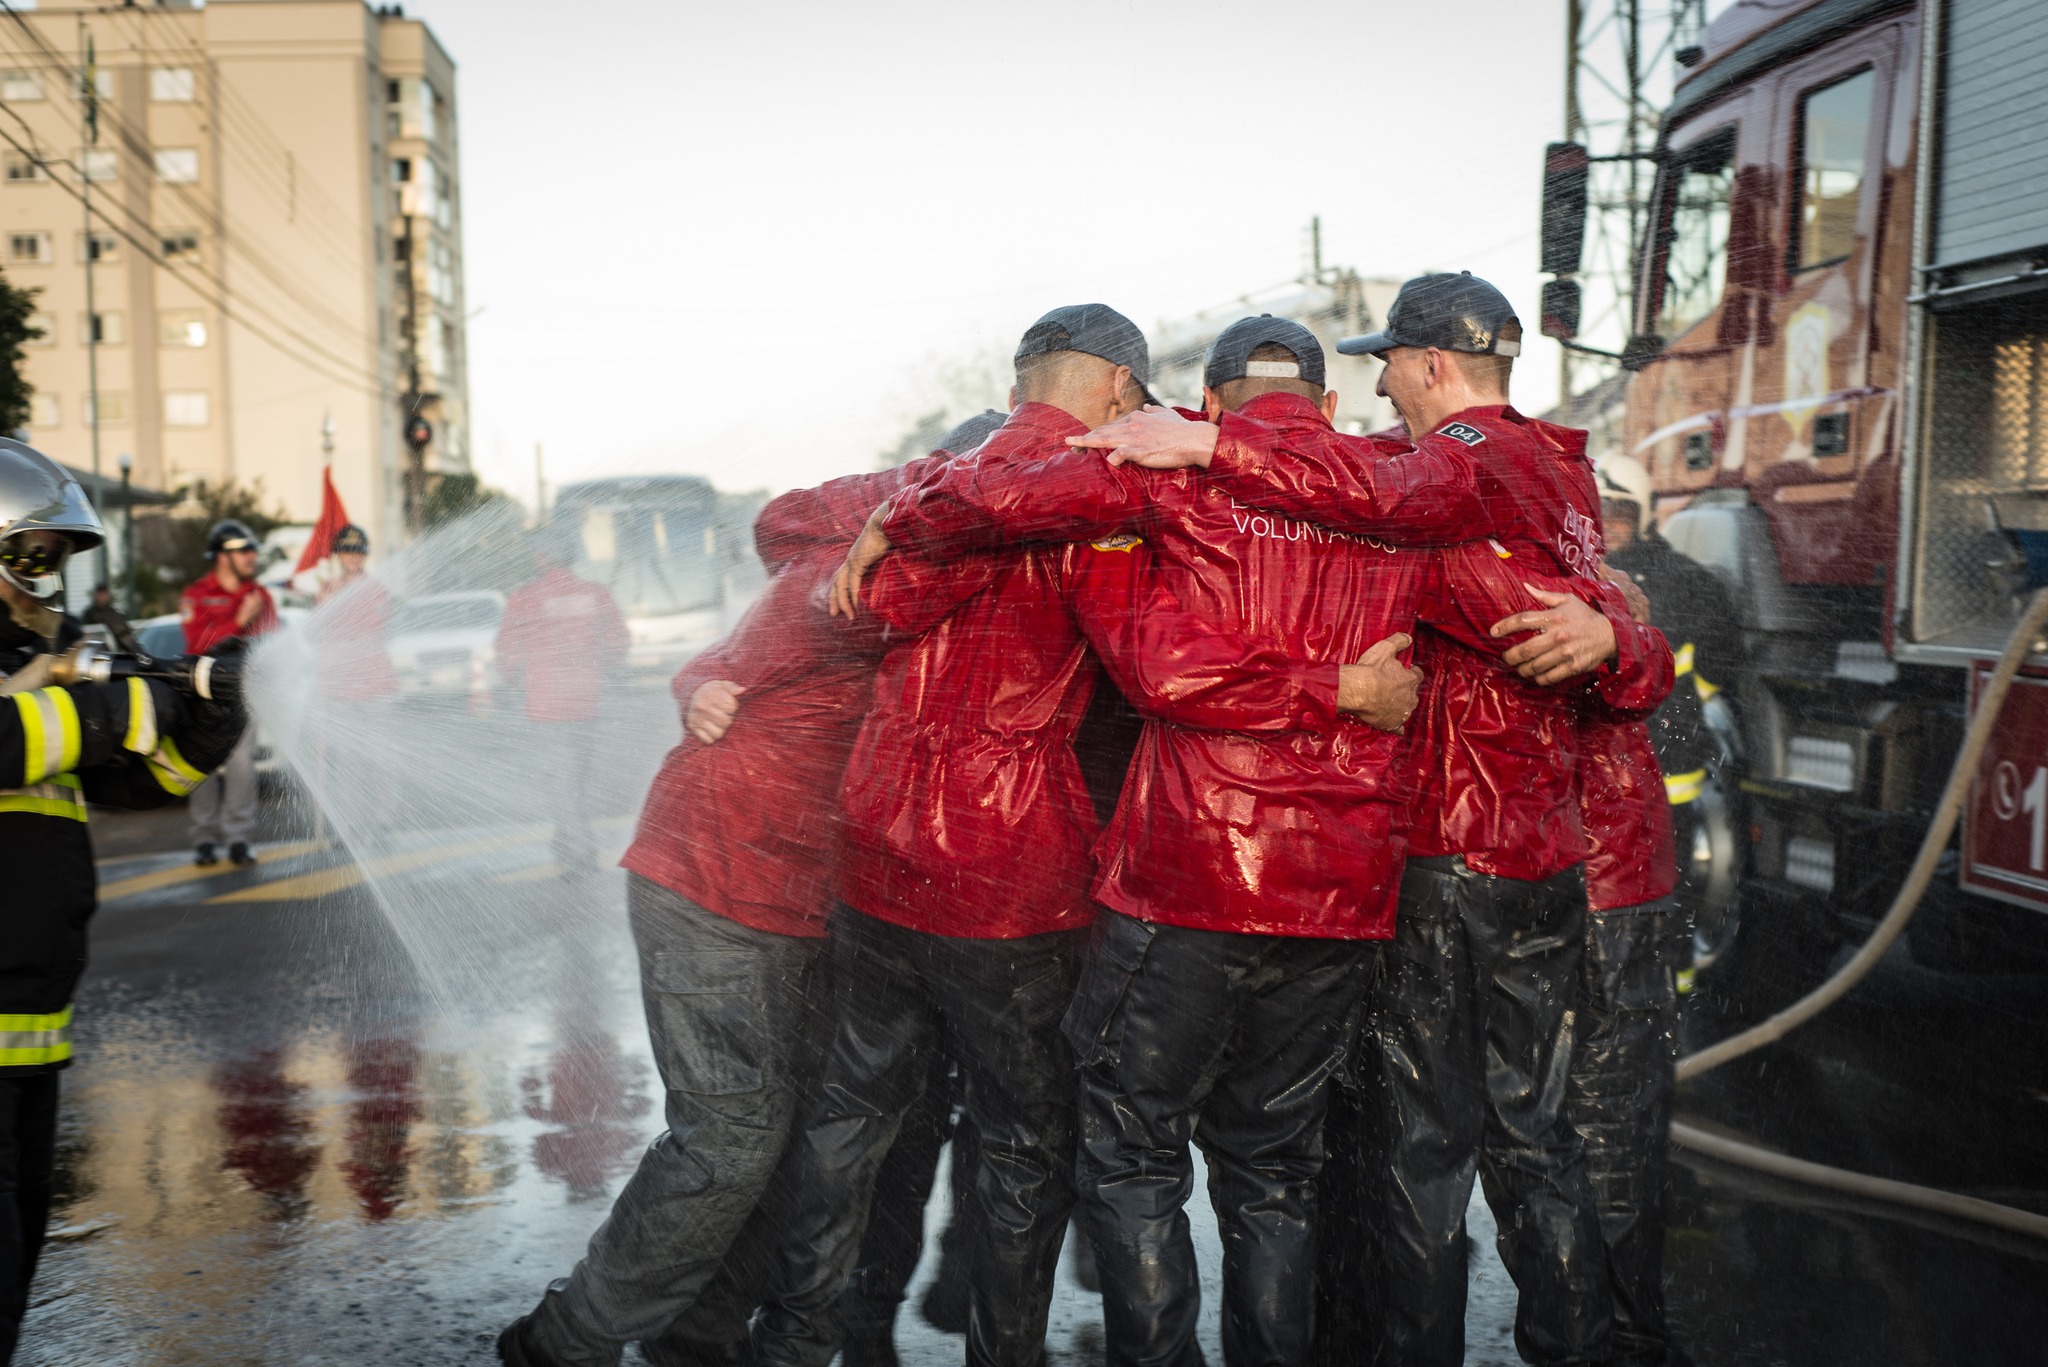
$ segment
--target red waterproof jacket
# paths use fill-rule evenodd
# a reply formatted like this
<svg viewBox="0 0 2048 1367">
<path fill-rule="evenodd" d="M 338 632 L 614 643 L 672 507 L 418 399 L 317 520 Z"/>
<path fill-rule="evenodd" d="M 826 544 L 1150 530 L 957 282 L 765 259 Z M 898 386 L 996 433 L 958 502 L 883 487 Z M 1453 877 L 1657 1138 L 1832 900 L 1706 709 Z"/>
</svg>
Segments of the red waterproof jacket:
<svg viewBox="0 0 2048 1367">
<path fill-rule="evenodd" d="M 328 586 L 307 626 L 308 636 L 315 647 L 321 689 L 331 699 L 350 702 L 369 701 L 394 697 L 398 691 L 398 679 L 387 648 L 394 607 L 390 594 L 373 578 L 366 574 Z"/>
<path fill-rule="evenodd" d="M 181 594 L 180 613 L 187 654 L 205 654 L 229 639 L 238 636 L 252 639 L 276 628 L 279 621 L 273 600 L 265 587 L 252 580 L 244 580 L 232 591 L 222 585 L 216 573 L 210 571 L 184 589 Z M 259 596 L 262 605 L 248 625 L 239 625 L 237 618 L 243 604 L 252 595 Z"/>
<path fill-rule="evenodd" d="M 876 663 L 890 638 L 881 620 L 869 613 L 851 623 L 828 616 L 824 595 L 849 543 L 874 506 L 945 456 L 940 453 L 895 469 L 848 477 L 773 499 L 756 521 L 756 534 L 774 578 L 728 637 L 695 657 L 674 679 L 671 691 L 684 712 L 698 686 L 715 679 L 729 680 L 746 688 L 732 726 L 716 744 L 707 745 L 688 735 L 665 756 L 621 865 L 730 920 L 769 933 L 808 937 L 824 936 L 844 841 L 840 791 L 846 761 L 872 697 Z M 957 591 L 972 591 L 993 569 L 987 559 L 967 572 L 944 575 Z M 884 567 L 893 594 L 908 595 L 895 579 L 919 567 Z"/>
<path fill-rule="evenodd" d="M 607 672 L 624 665 L 631 639 L 622 616 L 608 589 L 556 567 L 511 594 L 495 640 L 499 666 L 507 675 L 524 679 L 526 718 L 543 722 L 583 722 L 599 718 Z"/>
<path fill-rule="evenodd" d="M 1111 676 L 1147 719 L 1119 808 L 1099 847 L 1098 901 L 1136 918 L 1212 931 L 1378 939 L 1391 935 L 1411 785 L 1403 737 L 1375 730 L 1335 711 L 1338 669 L 1387 635 L 1414 630 L 1418 613 L 1481 650 L 1505 650 L 1485 632 L 1495 620 L 1538 605 L 1487 544 L 1429 553 L 1324 530 L 1249 508 L 1191 469 L 1162 474 L 1109 465 L 1092 451 L 1024 461 L 987 449 L 932 476 L 897 500 L 883 530 L 913 553 L 1129 530 L 1093 543 L 1081 559 L 1112 562 L 1080 576 L 1074 607 Z M 1457 533 L 1477 511 L 1476 500 L 1443 483 L 1390 502 L 1378 526 L 1386 537 L 1433 542 Z M 1278 430 L 1330 433 L 1318 407 L 1299 395 L 1271 394 L 1252 399 L 1242 412 Z M 1529 575 L 1540 587 L 1565 587 L 1547 576 Z"/>
<path fill-rule="evenodd" d="M 865 607 L 900 631 L 923 633 L 890 649 L 878 673 L 874 702 L 847 770 L 848 855 L 841 882 L 843 900 L 861 912 L 910 929 L 965 938 L 1014 938 L 1084 927 L 1094 919 L 1088 884 L 1097 823 L 1072 743 L 1099 674 L 1070 608 L 1080 577 L 1097 568 L 1082 545 L 1026 549 L 996 558 L 990 583 L 926 631 L 934 609 L 927 580 L 961 574 L 963 567 L 892 555 L 862 588 Z M 1085 425 L 1053 406 L 1026 402 L 978 450 L 976 459 L 1039 460 L 1066 453 L 1065 439 L 1085 432 Z"/>
<path fill-rule="evenodd" d="M 1592 705 L 1584 711 L 1579 722 L 1581 813 L 1588 849 L 1585 868 L 1590 909 L 1599 912 L 1642 906 L 1668 896 L 1678 883 L 1677 861 L 1670 805 L 1646 721 Z"/>
<path fill-rule="evenodd" d="M 1225 416 L 1208 476 L 1238 499 L 1340 529 L 1370 534 L 1390 495 L 1438 481 L 1470 481 L 1484 507 L 1470 534 L 1489 538 L 1504 568 L 1563 577 L 1613 621 L 1619 653 L 1581 688 L 1623 715 L 1646 716 L 1672 687 L 1673 657 L 1660 632 L 1632 621 L 1619 594 L 1598 578 L 1601 542 L 1585 433 L 1527 418 L 1508 405 L 1460 412 L 1415 443 L 1413 454 L 1389 459 L 1387 439 L 1278 427 L 1241 412 Z M 1422 702 L 1409 726 L 1411 767 L 1418 795 L 1410 826 L 1410 855 L 1461 855 L 1479 872 L 1527 880 L 1547 878 L 1585 860 L 1586 843 L 1579 816 L 1577 706 L 1572 690 L 1546 689 L 1522 680 L 1477 642 L 1430 631 L 1418 639 L 1417 663 L 1425 672 Z"/>
</svg>

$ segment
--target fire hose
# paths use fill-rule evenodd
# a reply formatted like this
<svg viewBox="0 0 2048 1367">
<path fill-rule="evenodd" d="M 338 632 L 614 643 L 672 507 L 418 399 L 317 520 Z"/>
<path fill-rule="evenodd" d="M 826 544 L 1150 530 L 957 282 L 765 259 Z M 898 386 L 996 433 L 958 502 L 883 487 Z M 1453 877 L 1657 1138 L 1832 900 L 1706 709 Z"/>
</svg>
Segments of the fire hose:
<svg viewBox="0 0 2048 1367">
<path fill-rule="evenodd" d="M 1978 765 L 2017 673 L 2048 625 L 2048 587 L 2036 591 L 1989 676 L 1930 825 L 1904 883 L 1870 937 L 1842 967 L 1804 997 L 1756 1025 L 1679 1060 L 1675 1072 L 1682 1081 L 1775 1042 L 1837 1002 L 1876 965 L 1910 922 L 1954 831 Z M 2048 1216 L 1953 1193 L 1813 1163 L 1674 1121 L 1670 1135 L 1676 1143 L 1712 1158 L 1809 1184 L 1936 1212 L 2048 1239 Z"/>
</svg>

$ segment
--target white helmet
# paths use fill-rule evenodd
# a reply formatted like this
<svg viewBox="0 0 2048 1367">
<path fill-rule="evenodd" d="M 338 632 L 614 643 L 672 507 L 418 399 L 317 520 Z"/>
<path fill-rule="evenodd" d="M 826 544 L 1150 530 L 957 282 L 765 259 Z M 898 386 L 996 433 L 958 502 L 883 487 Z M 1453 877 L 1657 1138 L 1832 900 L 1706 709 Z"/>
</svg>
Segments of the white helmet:
<svg viewBox="0 0 2048 1367">
<path fill-rule="evenodd" d="M 1634 458 L 1620 454 L 1609 454 L 1596 461 L 1594 467 L 1596 487 L 1603 500 L 1610 499 L 1632 502 L 1638 510 L 1636 531 L 1639 536 L 1650 529 L 1652 519 L 1652 483 L 1646 468 Z"/>
<path fill-rule="evenodd" d="M 0 577 L 41 601 L 52 598 L 62 589 L 62 565 L 71 552 L 97 547 L 105 539 L 101 522 L 78 484 L 65 469 L 36 450 L 16 440 L 0 437 Z M 65 539 L 61 550 L 32 545 L 25 534 L 37 531 L 57 532 Z"/>
</svg>

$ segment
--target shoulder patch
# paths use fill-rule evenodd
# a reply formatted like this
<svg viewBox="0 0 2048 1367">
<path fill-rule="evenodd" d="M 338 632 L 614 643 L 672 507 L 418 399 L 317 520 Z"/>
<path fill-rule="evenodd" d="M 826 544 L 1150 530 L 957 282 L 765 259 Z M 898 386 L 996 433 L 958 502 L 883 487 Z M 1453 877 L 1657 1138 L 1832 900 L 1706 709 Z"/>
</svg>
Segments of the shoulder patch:
<svg viewBox="0 0 2048 1367">
<path fill-rule="evenodd" d="M 1130 533 L 1119 533 L 1091 543 L 1092 547 L 1097 550 L 1127 552 L 1142 544 L 1144 538 Z"/>
<path fill-rule="evenodd" d="M 1439 429 L 1439 434 L 1453 438 L 1468 446 L 1476 446 L 1485 440 L 1485 434 L 1471 425 L 1463 423 L 1451 423 Z"/>
</svg>

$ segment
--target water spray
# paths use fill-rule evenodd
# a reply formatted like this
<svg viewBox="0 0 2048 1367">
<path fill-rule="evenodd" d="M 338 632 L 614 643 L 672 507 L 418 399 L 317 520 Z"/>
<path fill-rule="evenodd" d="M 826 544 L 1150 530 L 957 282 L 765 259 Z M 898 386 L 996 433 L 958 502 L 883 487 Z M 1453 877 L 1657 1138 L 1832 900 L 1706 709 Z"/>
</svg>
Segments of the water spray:
<svg viewBox="0 0 2048 1367">
<path fill-rule="evenodd" d="M 156 679 L 208 701 L 236 707 L 241 701 L 242 658 L 239 651 L 218 655 L 192 655 L 163 659 L 143 654 L 110 652 L 90 641 L 80 643 L 51 665 L 51 677 L 60 687 L 83 683 L 101 684 L 125 678 Z"/>
</svg>

